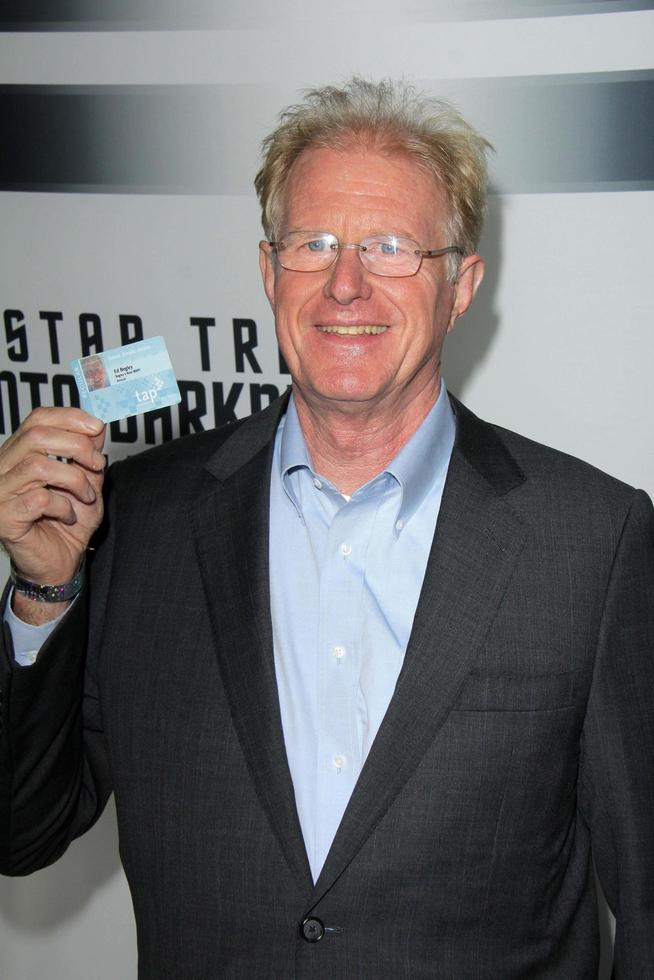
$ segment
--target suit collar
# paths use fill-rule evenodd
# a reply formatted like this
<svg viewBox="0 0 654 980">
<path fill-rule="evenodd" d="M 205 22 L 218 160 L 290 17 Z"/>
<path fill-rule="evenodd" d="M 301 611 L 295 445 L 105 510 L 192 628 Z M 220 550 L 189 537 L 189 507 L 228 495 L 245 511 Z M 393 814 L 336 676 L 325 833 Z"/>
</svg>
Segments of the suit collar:
<svg viewBox="0 0 654 980">
<path fill-rule="evenodd" d="M 481 420 L 451 394 L 450 399 L 457 421 L 457 433 L 455 448 L 498 495 L 504 495 L 524 482 L 525 476 L 493 426 Z"/>
<path fill-rule="evenodd" d="M 290 394 L 290 390 L 274 401 L 264 410 L 237 422 L 226 429 L 226 436 L 220 447 L 208 460 L 206 468 L 216 479 L 223 481 L 228 479 L 262 450 L 273 443 L 279 420 L 286 410 Z"/>
<path fill-rule="evenodd" d="M 489 485 L 500 495 L 509 492 L 525 480 L 524 474 L 493 427 L 480 419 L 452 395 L 448 394 L 456 419 L 455 453 L 460 453 Z M 274 439 L 280 418 L 285 413 L 290 396 L 290 390 L 269 405 L 265 410 L 236 423 L 221 446 L 208 461 L 206 469 L 220 480 L 227 479 Z"/>
</svg>

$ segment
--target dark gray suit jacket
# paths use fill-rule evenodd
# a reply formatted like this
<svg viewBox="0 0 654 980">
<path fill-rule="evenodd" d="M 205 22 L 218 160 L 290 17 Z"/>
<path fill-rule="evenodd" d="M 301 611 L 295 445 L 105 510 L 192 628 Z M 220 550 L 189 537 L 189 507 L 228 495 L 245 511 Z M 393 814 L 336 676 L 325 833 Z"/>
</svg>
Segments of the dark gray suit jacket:
<svg viewBox="0 0 654 980">
<path fill-rule="evenodd" d="M 447 980 L 581 979 L 597 976 L 597 920 L 590 850 L 617 921 L 616 978 L 639 980 L 654 977 L 654 664 L 652 507 L 647 497 L 580 462 L 484 423 L 456 403 L 457 438 L 414 626 L 394 695 L 317 883 L 313 886 L 297 817 L 281 728 L 272 650 L 267 541 L 271 452 L 280 404 L 240 424 L 172 443 L 115 466 L 109 482 L 107 518 L 92 569 L 88 645 L 85 602 L 78 601 L 30 669 L 13 665 L 8 634 L 0 660 L 2 707 L 0 815 L 2 870 L 20 875 L 50 862 L 98 816 L 111 789 L 115 791 L 122 858 L 135 902 L 141 980 L 432 978 Z M 327 932 L 317 944 L 302 939 L 300 924 L 308 915 L 322 920 Z"/>
</svg>

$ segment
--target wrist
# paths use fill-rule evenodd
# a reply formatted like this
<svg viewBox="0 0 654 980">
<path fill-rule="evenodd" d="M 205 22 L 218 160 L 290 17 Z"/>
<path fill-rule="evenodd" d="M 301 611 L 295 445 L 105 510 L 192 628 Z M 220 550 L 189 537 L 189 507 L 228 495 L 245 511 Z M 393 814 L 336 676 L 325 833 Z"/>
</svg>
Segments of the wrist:
<svg viewBox="0 0 654 980">
<path fill-rule="evenodd" d="M 60 617 L 68 608 L 71 604 L 70 602 L 46 603 L 27 598 L 19 592 L 12 590 L 10 602 L 11 610 L 17 619 L 30 626 L 42 626 Z"/>
<path fill-rule="evenodd" d="M 12 562 L 10 568 L 10 577 L 14 590 L 14 594 L 30 602 L 49 605 L 54 604 L 58 609 L 57 615 L 61 612 L 62 604 L 70 602 L 82 589 L 85 578 L 85 557 L 83 556 L 75 574 L 69 581 L 56 584 L 46 584 L 34 582 L 23 577 Z"/>
</svg>

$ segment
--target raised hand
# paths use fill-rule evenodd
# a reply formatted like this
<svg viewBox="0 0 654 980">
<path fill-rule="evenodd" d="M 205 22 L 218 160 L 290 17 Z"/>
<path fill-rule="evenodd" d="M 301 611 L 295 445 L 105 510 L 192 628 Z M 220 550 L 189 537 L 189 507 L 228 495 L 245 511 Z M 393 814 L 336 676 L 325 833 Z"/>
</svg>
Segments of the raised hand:
<svg viewBox="0 0 654 980">
<path fill-rule="evenodd" d="M 0 447 L 0 541 L 10 556 L 21 577 L 39 584 L 63 584 L 74 576 L 90 539 L 102 519 L 103 507 L 101 494 L 105 459 L 101 452 L 105 427 L 101 421 L 76 408 L 39 408 L 32 412 L 13 435 Z M 48 618 L 62 610 L 58 609 L 38 618 Z"/>
</svg>

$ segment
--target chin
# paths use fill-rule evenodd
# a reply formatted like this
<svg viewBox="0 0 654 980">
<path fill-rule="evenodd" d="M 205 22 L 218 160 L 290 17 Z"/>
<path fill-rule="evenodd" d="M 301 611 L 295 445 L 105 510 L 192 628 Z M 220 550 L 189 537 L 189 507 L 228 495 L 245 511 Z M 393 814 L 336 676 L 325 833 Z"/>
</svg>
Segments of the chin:
<svg viewBox="0 0 654 980">
<path fill-rule="evenodd" d="M 380 390 L 369 386 L 342 383 L 331 385 L 321 385 L 317 386 L 312 389 L 320 399 L 328 401 L 344 403 L 349 403 L 353 405 L 369 403 L 379 399 L 383 395 Z"/>
</svg>

